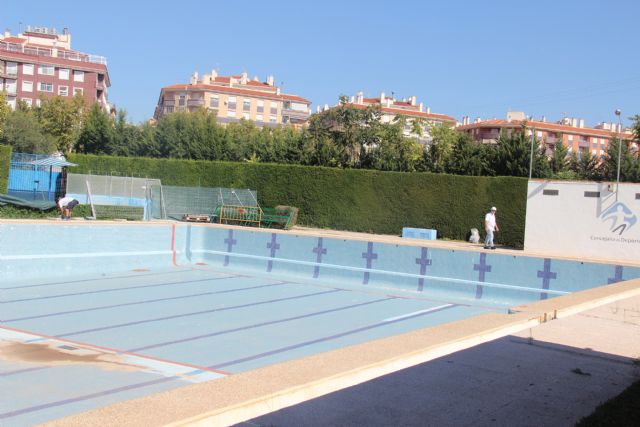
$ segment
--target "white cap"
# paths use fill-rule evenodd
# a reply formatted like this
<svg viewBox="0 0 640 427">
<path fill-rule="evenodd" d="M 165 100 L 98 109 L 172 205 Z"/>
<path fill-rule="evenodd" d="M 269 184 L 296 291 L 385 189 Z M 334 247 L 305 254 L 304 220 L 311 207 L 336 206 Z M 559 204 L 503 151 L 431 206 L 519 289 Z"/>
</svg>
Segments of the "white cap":
<svg viewBox="0 0 640 427">
<path fill-rule="evenodd" d="M 497 211 L 497 208 L 495 207 L 491 207 L 491 211 Z"/>
</svg>

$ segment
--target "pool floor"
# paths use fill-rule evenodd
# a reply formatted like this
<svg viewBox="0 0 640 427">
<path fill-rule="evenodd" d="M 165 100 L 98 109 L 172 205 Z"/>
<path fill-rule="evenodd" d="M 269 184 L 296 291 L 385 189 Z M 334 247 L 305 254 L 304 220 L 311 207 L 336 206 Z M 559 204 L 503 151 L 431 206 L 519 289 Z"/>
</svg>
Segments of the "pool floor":
<svg viewBox="0 0 640 427">
<path fill-rule="evenodd" d="M 220 271 L 202 265 L 161 270 L 139 270 L 95 276 L 0 284 L 0 388 L 4 391 L 0 403 L 0 426 L 31 425 L 125 400 L 348 346 L 501 309 L 446 301 L 429 300 L 421 296 L 363 287 L 356 289 L 295 282 Z"/>
</svg>

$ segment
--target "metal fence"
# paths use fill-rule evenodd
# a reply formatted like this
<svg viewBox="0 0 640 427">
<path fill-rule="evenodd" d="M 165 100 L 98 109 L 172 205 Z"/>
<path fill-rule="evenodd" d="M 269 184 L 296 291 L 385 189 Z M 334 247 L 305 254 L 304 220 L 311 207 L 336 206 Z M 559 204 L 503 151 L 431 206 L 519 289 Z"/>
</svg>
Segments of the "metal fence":
<svg viewBox="0 0 640 427">
<path fill-rule="evenodd" d="M 151 189 L 151 212 L 150 217 L 154 219 L 165 219 L 169 218 L 181 220 L 187 215 L 212 215 L 218 206 L 226 205 L 247 206 L 258 206 L 256 190 L 213 187 L 181 187 L 175 186 L 153 185 Z"/>
<path fill-rule="evenodd" d="M 64 181 L 63 168 L 56 166 L 46 166 L 33 164 L 33 162 L 51 157 L 49 155 L 18 153 L 12 153 L 9 175 L 8 190 L 9 195 L 28 200 L 47 200 L 54 201 L 57 196 L 64 192 Z"/>
<path fill-rule="evenodd" d="M 67 195 L 76 198 L 82 204 L 91 204 L 94 216 L 100 217 L 102 212 L 110 212 L 105 216 L 116 218 L 131 219 L 132 212 L 138 212 L 129 207 L 143 207 L 142 213 L 138 219 L 150 219 L 152 198 L 151 191 L 154 186 L 161 187 L 161 181 L 157 179 L 126 177 L 110 175 L 68 174 L 66 190 Z M 111 206 L 107 209 L 101 208 L 104 206 Z"/>
</svg>

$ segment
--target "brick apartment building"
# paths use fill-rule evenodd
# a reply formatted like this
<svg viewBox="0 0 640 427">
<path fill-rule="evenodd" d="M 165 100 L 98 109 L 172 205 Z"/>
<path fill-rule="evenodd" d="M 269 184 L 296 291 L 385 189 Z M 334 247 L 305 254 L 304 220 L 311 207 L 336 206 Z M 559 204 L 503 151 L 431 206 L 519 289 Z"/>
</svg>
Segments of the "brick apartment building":
<svg viewBox="0 0 640 427">
<path fill-rule="evenodd" d="M 459 130 L 469 133 L 475 141 L 483 143 L 496 144 L 501 131 L 511 132 L 520 129 L 522 125 L 526 125 L 526 134 L 530 136 L 535 131 L 537 139 L 546 146 L 549 155 L 556 143 L 561 140 L 570 152 L 579 152 L 590 151 L 592 155 L 599 157 L 603 156 L 611 140 L 615 137 L 619 137 L 631 143 L 631 149 L 638 150 L 638 143 L 634 141 L 634 134 L 629 129 L 621 129 L 619 125 L 614 123 L 601 123 L 594 127 L 586 127 L 583 119 L 567 118 L 557 122 L 547 122 L 545 118 L 538 120 L 527 119 L 523 112 L 508 112 L 506 120 L 497 119 L 485 120 L 476 119 L 475 123 L 469 123 L 468 117 L 464 117 L 462 125 L 458 127 Z"/>
<path fill-rule="evenodd" d="M 351 97 L 346 105 L 353 107 L 362 109 L 372 106 L 376 106 L 380 108 L 382 114 L 381 121 L 384 123 L 390 123 L 394 121 L 397 116 L 404 116 L 407 120 L 403 132 L 405 136 L 412 137 L 418 137 L 418 141 L 423 144 L 427 144 L 431 141 L 430 132 L 431 126 L 437 126 L 444 125 L 452 127 L 456 126 L 456 119 L 450 116 L 443 114 L 432 113 L 429 107 L 425 107 L 422 102 L 417 103 L 417 99 L 414 95 L 408 99 L 404 99 L 398 100 L 392 97 L 387 97 L 383 91 L 379 98 L 365 98 L 363 92 L 358 92 L 356 95 Z M 423 135 L 419 136 L 412 133 L 412 123 L 414 119 L 421 119 L 423 122 Z M 325 105 L 325 109 L 329 108 Z"/>
<path fill-rule="evenodd" d="M 258 126 L 290 125 L 297 127 L 305 125 L 309 119 L 311 102 L 304 98 L 294 95 L 281 93 L 280 88 L 274 85 L 274 79 L 271 75 L 263 83 L 256 77 L 249 79 L 246 72 L 239 75 L 229 76 L 220 76 L 213 69 L 210 74 L 204 74 L 200 80 L 195 72 L 189 84 L 179 84 L 168 86 L 162 88 L 154 115 L 155 120 L 160 119 L 163 115 L 174 112 L 192 112 L 201 108 L 216 111 L 218 123 L 225 123 L 236 122 L 242 119 L 251 120 Z"/>
<path fill-rule="evenodd" d="M 23 101 L 30 105 L 39 105 L 41 97 L 57 95 L 70 99 L 76 94 L 82 95 L 88 105 L 98 103 L 109 113 L 113 108 L 108 102 L 107 92 L 110 82 L 105 58 L 76 51 L 71 49 L 71 35 L 65 27 L 60 34 L 54 28 L 28 27 L 24 32 L 14 36 L 8 31 L 0 35 L 0 90 L 4 91 L 9 105 L 15 109 L 18 101 Z"/>
</svg>

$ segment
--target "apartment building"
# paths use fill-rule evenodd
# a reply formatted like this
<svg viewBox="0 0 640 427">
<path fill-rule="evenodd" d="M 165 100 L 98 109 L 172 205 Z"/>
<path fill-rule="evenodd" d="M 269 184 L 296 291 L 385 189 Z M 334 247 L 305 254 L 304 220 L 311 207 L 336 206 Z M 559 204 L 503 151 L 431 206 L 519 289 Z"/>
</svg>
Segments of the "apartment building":
<svg viewBox="0 0 640 427">
<path fill-rule="evenodd" d="M 194 73 L 189 84 L 179 84 L 163 87 L 154 114 L 154 119 L 159 120 L 163 115 L 174 112 L 192 112 L 201 108 L 216 111 L 218 123 L 225 123 L 236 122 L 242 119 L 251 120 L 258 126 L 291 125 L 295 127 L 301 127 L 307 123 L 310 115 L 310 101 L 297 95 L 285 94 L 275 85 L 273 76 L 268 76 L 266 81 L 262 82 L 256 77 L 249 79 L 246 71 L 239 75 L 227 76 L 219 76 L 215 69 L 209 74 L 205 74 L 199 79 L 198 73 Z"/>
<path fill-rule="evenodd" d="M 7 31 L 0 35 L 0 90 L 4 91 L 9 105 L 15 109 L 18 101 L 22 101 L 30 105 L 39 105 L 41 98 L 55 95 L 70 98 L 79 93 L 89 106 L 97 102 L 109 113 L 115 108 L 109 104 L 107 94 L 110 83 L 106 59 L 103 57 L 79 52 L 71 48 L 71 35 L 66 27 L 60 34 L 55 28 L 32 27 L 27 26 L 26 30 L 15 36 Z"/>
<path fill-rule="evenodd" d="M 539 120 L 528 119 L 523 112 L 508 112 L 506 120 L 496 119 L 485 120 L 477 119 L 471 124 L 468 117 L 463 118 L 463 124 L 457 128 L 470 134 L 475 141 L 482 143 L 496 144 L 502 130 L 508 133 L 521 129 L 522 125 L 526 126 L 526 134 L 530 136 L 534 132 L 541 145 L 546 146 L 548 155 L 552 152 L 553 148 L 558 141 L 562 141 L 569 151 L 581 153 L 587 151 L 597 157 L 603 156 L 612 138 L 618 137 L 631 142 L 631 149 L 638 150 L 638 142 L 633 140 L 635 135 L 628 129 L 621 129 L 618 124 L 603 122 L 594 127 L 586 127 L 583 119 L 565 118 L 557 122 L 548 122 L 544 117 Z"/>
<path fill-rule="evenodd" d="M 439 126 L 444 125 L 452 127 L 456 125 L 456 119 L 450 116 L 444 114 L 432 113 L 429 107 L 425 107 L 422 102 L 418 103 L 416 96 L 409 97 L 411 98 L 398 100 L 393 97 L 387 97 L 383 91 L 378 98 L 365 98 L 363 92 L 361 91 L 354 96 L 350 97 L 346 105 L 356 108 L 363 109 L 371 106 L 375 106 L 379 108 L 382 114 L 381 119 L 382 123 L 391 123 L 395 121 L 397 116 L 402 116 L 406 118 L 406 121 L 403 132 L 405 136 L 417 138 L 420 143 L 427 144 L 431 141 L 430 130 L 432 126 Z M 420 119 L 423 132 L 422 136 L 413 133 L 413 119 Z M 324 109 L 330 108 L 325 105 Z"/>
</svg>

